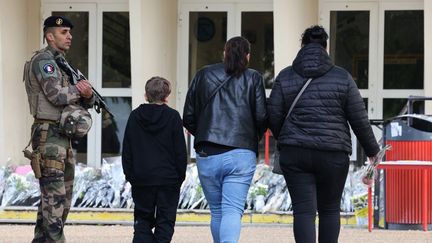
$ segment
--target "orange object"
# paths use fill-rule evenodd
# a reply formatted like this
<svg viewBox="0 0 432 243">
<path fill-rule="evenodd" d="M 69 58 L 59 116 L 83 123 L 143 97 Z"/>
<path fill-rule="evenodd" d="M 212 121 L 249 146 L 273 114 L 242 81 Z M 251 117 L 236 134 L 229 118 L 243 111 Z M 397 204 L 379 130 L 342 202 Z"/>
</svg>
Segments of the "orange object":
<svg viewBox="0 0 432 243">
<path fill-rule="evenodd" d="M 385 143 L 390 144 L 393 149 L 386 151 L 386 161 L 409 160 L 432 161 L 432 141 L 402 141 L 392 140 Z"/>
<path fill-rule="evenodd" d="M 379 164 L 377 168 L 386 170 L 386 175 L 385 208 L 386 222 L 392 224 L 421 224 L 424 231 L 428 231 L 428 224 L 432 224 L 432 197 L 431 193 L 432 187 L 432 163 L 424 161 L 402 161 L 392 162 L 386 161 Z M 373 207 L 371 200 L 371 195 L 368 195 L 368 214 L 371 215 Z M 370 232 L 372 228 L 372 218 L 368 217 L 368 226 Z"/>
<path fill-rule="evenodd" d="M 266 165 L 269 165 L 269 144 L 270 130 L 266 129 L 268 130 L 265 133 L 265 161 Z"/>
<path fill-rule="evenodd" d="M 373 214 L 372 191 L 371 187 L 368 187 L 368 231 L 371 232 L 372 230 L 373 224 L 370 222 L 373 222 Z"/>
<path fill-rule="evenodd" d="M 431 169 L 424 168 L 403 166 L 402 169 L 387 168 L 386 183 L 386 219 L 387 223 L 404 224 L 423 224 L 423 230 L 427 230 L 427 222 L 432 223 L 432 215 L 427 213 L 432 210 L 432 203 L 430 194 L 432 179 L 432 174 Z M 387 151 L 386 156 L 387 160 L 407 160 L 432 161 L 432 142 L 428 141 L 387 141 L 387 144 L 392 145 L 392 150 Z"/>
</svg>

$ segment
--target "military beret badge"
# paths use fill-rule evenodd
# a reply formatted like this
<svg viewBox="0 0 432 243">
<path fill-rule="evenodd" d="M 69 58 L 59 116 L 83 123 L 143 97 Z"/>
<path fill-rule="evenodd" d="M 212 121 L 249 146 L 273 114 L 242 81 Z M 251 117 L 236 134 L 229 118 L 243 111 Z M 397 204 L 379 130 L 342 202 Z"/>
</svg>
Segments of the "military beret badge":
<svg viewBox="0 0 432 243">
<path fill-rule="evenodd" d="M 57 25 L 61 26 L 63 22 L 64 21 L 60 18 L 57 18 L 55 22 L 56 22 Z"/>
</svg>

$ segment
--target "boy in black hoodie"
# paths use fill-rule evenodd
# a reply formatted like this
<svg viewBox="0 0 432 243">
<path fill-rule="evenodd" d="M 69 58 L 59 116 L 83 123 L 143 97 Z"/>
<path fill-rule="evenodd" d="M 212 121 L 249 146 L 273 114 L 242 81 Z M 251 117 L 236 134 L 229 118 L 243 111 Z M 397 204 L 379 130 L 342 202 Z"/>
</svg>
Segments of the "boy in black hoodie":
<svg viewBox="0 0 432 243">
<path fill-rule="evenodd" d="M 173 234 L 180 191 L 180 187 L 185 177 L 187 161 L 186 147 L 181 118 L 178 112 L 166 105 L 171 90 L 169 81 L 160 77 L 152 77 L 145 85 L 145 98 L 150 104 L 142 104 L 131 112 L 127 124 L 123 144 L 122 161 L 124 174 L 132 186 L 132 196 L 135 204 L 134 213 L 134 233 L 133 242 L 170 242 Z"/>
</svg>

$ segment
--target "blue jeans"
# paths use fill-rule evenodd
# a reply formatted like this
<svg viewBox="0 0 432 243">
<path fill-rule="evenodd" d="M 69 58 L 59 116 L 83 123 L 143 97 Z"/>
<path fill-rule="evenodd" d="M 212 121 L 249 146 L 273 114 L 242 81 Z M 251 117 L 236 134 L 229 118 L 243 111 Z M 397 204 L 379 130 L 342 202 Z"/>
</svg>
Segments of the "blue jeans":
<svg viewBox="0 0 432 243">
<path fill-rule="evenodd" d="M 209 203 L 211 214 L 211 230 L 214 243 L 219 243 L 238 242 L 240 234 L 241 224 L 241 220 L 244 210 L 245 202 L 247 195 L 256 167 L 256 155 L 254 151 L 243 149 L 235 149 L 221 154 L 204 157 L 197 156 L 197 163 L 199 178 L 206 198 Z"/>
</svg>

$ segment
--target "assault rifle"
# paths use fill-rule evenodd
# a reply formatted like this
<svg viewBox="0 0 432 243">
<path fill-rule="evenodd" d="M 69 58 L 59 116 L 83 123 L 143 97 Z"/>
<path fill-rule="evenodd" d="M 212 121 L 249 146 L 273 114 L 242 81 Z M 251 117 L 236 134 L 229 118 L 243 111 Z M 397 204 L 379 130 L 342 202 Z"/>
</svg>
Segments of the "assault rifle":
<svg viewBox="0 0 432 243">
<path fill-rule="evenodd" d="M 57 65 L 71 77 L 71 81 L 70 81 L 72 85 L 76 85 L 79 81 L 83 80 L 87 80 L 87 79 L 79 70 L 74 68 L 66 61 L 64 57 L 59 55 L 55 58 Z M 95 98 L 94 108 L 98 114 L 102 110 L 100 109 L 104 109 L 107 113 L 111 115 L 111 117 L 115 117 L 114 116 L 110 111 L 102 96 L 100 95 L 94 87 L 92 87 L 92 91 Z"/>
</svg>

